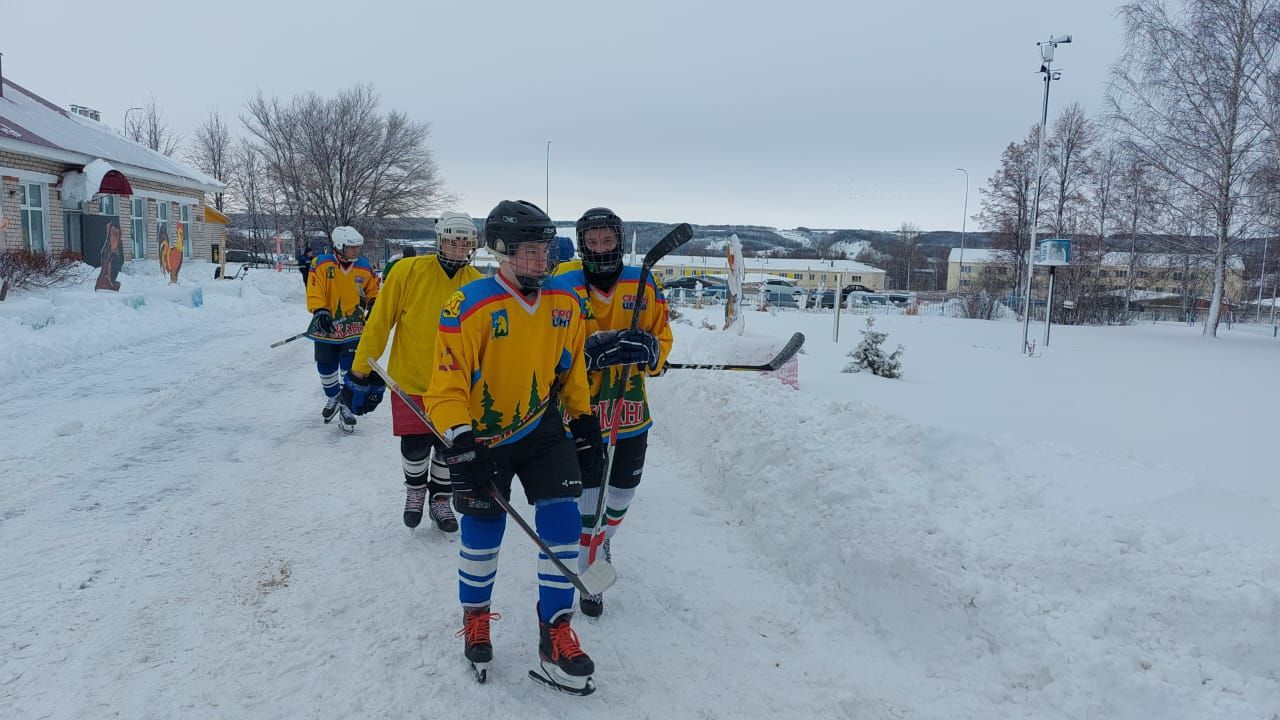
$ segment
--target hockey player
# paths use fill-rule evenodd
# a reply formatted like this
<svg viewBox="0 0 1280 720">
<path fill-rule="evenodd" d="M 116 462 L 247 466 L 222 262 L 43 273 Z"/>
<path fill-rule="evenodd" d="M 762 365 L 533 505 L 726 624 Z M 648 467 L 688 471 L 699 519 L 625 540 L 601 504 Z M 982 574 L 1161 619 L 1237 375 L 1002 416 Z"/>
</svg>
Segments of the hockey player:
<svg viewBox="0 0 1280 720">
<path fill-rule="evenodd" d="M 378 278 L 369 262 L 360 255 L 364 239 L 352 226 L 335 227 L 331 235 L 333 252 L 319 255 L 313 261 L 307 288 L 307 309 L 314 315 L 307 335 L 315 341 L 315 360 L 327 400 L 322 412 L 323 421 L 328 424 L 337 414 L 340 428 L 348 433 L 354 430 L 356 419 L 350 408 L 341 403 L 342 373 L 350 370 L 367 314 L 374 304 L 379 288 Z"/>
<path fill-rule="evenodd" d="M 448 300 L 440 318 L 436 368 L 424 400 L 433 425 L 445 432 L 452 446 L 442 454 L 449 468 L 455 508 L 462 514 L 458 593 L 464 610 L 464 651 L 482 683 L 493 655 L 488 624 L 499 617 L 490 604 L 506 517 L 491 493 L 509 494 L 513 474 L 519 476 L 527 500 L 534 505 L 536 533 L 563 562 L 571 566 L 577 557 L 580 520 L 576 500 L 581 488 L 575 441 L 604 452 L 598 424 L 592 413 L 582 350 L 585 330 L 580 299 L 573 288 L 553 277 L 555 224 L 536 206 L 524 201 L 502 201 L 489 213 L 484 231 L 485 243 L 501 261 L 497 275 L 465 285 Z M 594 665 L 571 626 L 575 588 L 545 555 L 538 555 L 539 670 L 533 677 L 564 691 L 583 695 L 591 693 Z M 566 435 L 563 417 L 567 417 L 572 440 Z"/>
<path fill-rule="evenodd" d="M 437 248 L 435 255 L 421 256 L 407 255 L 395 263 L 396 272 L 387 272 L 376 307 L 365 326 L 343 393 L 356 415 L 371 411 L 379 403 L 384 389 L 380 378 L 371 372 L 368 360 L 382 357 L 393 326 L 396 332 L 387 369 L 405 391 L 420 401 L 429 386 L 435 364 L 437 335 L 441 311 L 446 301 L 457 289 L 483 276 L 470 264 L 479 242 L 474 220 L 466 213 L 446 212 L 436 222 Z M 428 496 L 431 519 L 442 532 L 457 532 L 458 524 L 450 505 L 449 475 L 442 458 L 443 446 L 396 394 L 391 397 L 393 435 L 400 437 L 401 456 L 406 489 L 403 523 L 413 529 L 420 524 Z"/>
<path fill-rule="evenodd" d="M 579 445 L 584 488 L 579 500 L 582 528 L 580 538 L 579 567 L 582 571 L 601 554 L 611 562 L 610 541 L 622 522 L 641 479 L 647 445 L 647 433 L 652 423 L 644 382 L 645 376 L 659 375 L 671 349 L 673 337 L 670 327 L 666 300 L 657 281 L 650 275 L 644 292 L 637 330 L 631 330 L 632 314 L 639 288 L 640 268 L 622 264 L 622 220 L 608 208 L 592 208 L 579 219 L 576 226 L 577 243 L 581 261 L 581 280 L 573 280 L 585 297 L 588 332 L 585 349 L 595 415 L 601 419 L 603 436 L 608 437 L 618 401 L 622 403 L 610 484 L 605 499 L 605 531 L 591 544 L 605 471 L 604 464 L 594 462 L 596 455 L 588 446 Z M 579 607 L 584 615 L 596 617 L 603 613 L 603 596 L 582 596 Z M 635 365 L 626 389 L 619 389 L 623 365 Z M 567 278 L 578 274 L 569 268 Z"/>
</svg>

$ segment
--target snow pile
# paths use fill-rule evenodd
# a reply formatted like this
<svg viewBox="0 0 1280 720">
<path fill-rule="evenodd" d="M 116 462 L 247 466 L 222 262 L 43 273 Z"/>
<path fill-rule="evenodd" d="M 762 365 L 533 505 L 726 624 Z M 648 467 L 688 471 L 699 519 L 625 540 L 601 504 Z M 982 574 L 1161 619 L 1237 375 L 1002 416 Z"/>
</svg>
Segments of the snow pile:
<svg viewBox="0 0 1280 720">
<path fill-rule="evenodd" d="M 187 261 L 182 268 L 178 285 L 172 285 L 155 260 L 125 262 L 119 277 L 121 292 L 94 291 L 97 269 L 83 266 L 78 281 L 70 286 L 43 291 L 12 293 L 0 306 L 0 335 L 7 340 L 0 347 L 0 372 L 9 379 L 168 335 L 199 333 L 203 324 L 239 317 L 250 323 L 258 313 L 296 312 L 305 293 L 299 272 L 250 271 L 240 280 L 213 280 L 213 264 Z M 228 264 L 229 276 L 236 266 Z"/>
<path fill-rule="evenodd" d="M 815 617 L 847 617 L 877 640 L 850 648 L 850 681 L 872 695 L 915 706 L 901 716 L 942 717 L 1270 718 L 1280 703 L 1280 597 L 1280 555 L 1272 541 L 1257 541 L 1187 522 L 1183 509 L 1222 514 L 1244 524 L 1275 516 L 1271 498 L 1261 507 L 1208 482 L 1172 483 L 1167 470 L 1131 454 L 1127 458 L 1061 441 L 1042 443 L 916 424 L 871 403 L 839 399 L 874 386 L 877 380 L 837 374 L 839 345 L 812 340 L 802 366 L 803 391 L 740 373 L 670 373 L 649 387 L 660 414 L 654 438 L 692 462 L 694 479 L 755 532 L 758 550 L 793 582 L 808 588 Z M 965 390 L 929 383 L 936 368 L 956 362 L 956 345 L 913 374 L 936 406 L 953 404 Z M 676 348 L 703 348 L 712 334 L 680 325 Z M 970 406 L 969 427 L 980 431 L 1003 407 Z M 781 330 L 779 319 L 751 312 L 747 331 Z M 1155 416 L 1162 406 L 1160 393 L 1136 398 L 1133 408 Z M 883 656 L 896 662 L 890 677 L 855 659 Z M 1196 381 L 1197 353 L 1189 352 L 1179 364 L 1184 383 Z M 903 318 L 947 335 L 954 320 Z M 1010 324 L 968 321 L 972 332 L 1011 332 Z M 1122 502 L 1118 495 L 1141 495 L 1161 482 L 1166 489 L 1141 502 Z M 907 394 L 904 383 L 879 383 L 881 398 Z M 1080 383 L 1111 387 L 1105 372 L 1080 377 Z M 988 371 L 972 378 L 978 388 L 1000 376 Z M 1095 491 L 1099 480 L 1124 490 Z M 1011 394 L 1027 391 L 1013 374 Z M 1078 349 L 1069 359 L 1077 371 L 1083 362 Z M 1209 386 L 1222 381 L 1215 375 L 1198 381 Z"/>
</svg>

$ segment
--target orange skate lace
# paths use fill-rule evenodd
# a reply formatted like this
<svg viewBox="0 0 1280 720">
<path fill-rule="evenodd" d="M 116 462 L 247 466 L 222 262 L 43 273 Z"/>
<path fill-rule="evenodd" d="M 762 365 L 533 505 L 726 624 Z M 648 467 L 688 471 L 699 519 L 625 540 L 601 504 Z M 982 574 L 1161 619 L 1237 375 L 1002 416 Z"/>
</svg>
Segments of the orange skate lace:
<svg viewBox="0 0 1280 720">
<path fill-rule="evenodd" d="M 465 614 L 464 627 L 455 634 L 456 637 L 466 636 L 468 642 L 472 644 L 490 644 L 490 629 L 489 622 L 501 620 L 501 614 L 484 611 L 477 612 Z"/>
<path fill-rule="evenodd" d="M 581 648 L 578 636 L 567 621 L 550 627 L 550 633 L 555 659 L 564 658 L 570 659 L 587 655 Z"/>
</svg>

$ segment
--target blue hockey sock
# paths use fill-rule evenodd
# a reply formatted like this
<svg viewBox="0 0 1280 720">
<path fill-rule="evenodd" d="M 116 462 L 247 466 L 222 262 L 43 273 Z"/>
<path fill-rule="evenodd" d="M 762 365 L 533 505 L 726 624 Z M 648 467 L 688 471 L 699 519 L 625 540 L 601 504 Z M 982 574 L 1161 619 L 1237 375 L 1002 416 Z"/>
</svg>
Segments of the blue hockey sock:
<svg viewBox="0 0 1280 720">
<path fill-rule="evenodd" d="M 575 498 L 548 499 L 536 502 L 535 523 L 538 535 L 567 567 L 574 568 L 578 557 L 581 519 Z M 550 623 L 559 615 L 572 610 L 575 588 L 567 578 L 551 561 L 546 555 L 540 552 L 538 565 L 539 613 L 541 622 Z"/>
<path fill-rule="evenodd" d="M 497 569 L 499 551 L 506 524 L 506 514 L 493 517 L 478 518 L 463 514 L 460 520 L 461 547 L 459 553 L 459 600 L 464 607 L 483 607 L 489 605 Z"/>
</svg>

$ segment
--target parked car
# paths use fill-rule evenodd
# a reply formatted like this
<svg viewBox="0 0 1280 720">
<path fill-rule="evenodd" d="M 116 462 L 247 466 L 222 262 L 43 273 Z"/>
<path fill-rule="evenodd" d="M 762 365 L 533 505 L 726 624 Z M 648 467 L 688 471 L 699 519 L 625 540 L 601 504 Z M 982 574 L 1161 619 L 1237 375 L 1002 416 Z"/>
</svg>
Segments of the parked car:
<svg viewBox="0 0 1280 720">
<path fill-rule="evenodd" d="M 913 292 L 891 292 L 885 294 L 889 302 L 895 305 L 902 306 L 914 305 L 917 301 L 917 295 Z"/>
<path fill-rule="evenodd" d="M 889 299 L 887 295 L 875 293 L 863 293 L 861 294 L 855 294 L 850 297 L 850 303 L 856 302 L 860 302 L 865 305 L 889 305 Z"/>
<path fill-rule="evenodd" d="M 850 284 L 842 288 L 842 294 L 847 297 L 849 295 L 856 292 L 861 293 L 875 293 L 876 291 L 862 284 Z"/>
<path fill-rule="evenodd" d="M 800 295 L 796 294 L 802 292 L 797 289 L 795 293 L 785 290 L 772 289 L 763 291 L 763 294 L 769 305 L 786 308 L 800 308 Z"/>
<path fill-rule="evenodd" d="M 225 258 L 227 262 L 241 263 L 252 266 L 263 265 L 273 265 L 274 261 L 269 256 L 242 249 L 227 249 L 225 253 Z"/>
<path fill-rule="evenodd" d="M 808 296 L 806 304 L 807 308 L 823 308 L 825 309 L 834 308 L 835 304 L 835 290 L 827 290 L 821 293 L 814 293 Z"/>
</svg>

